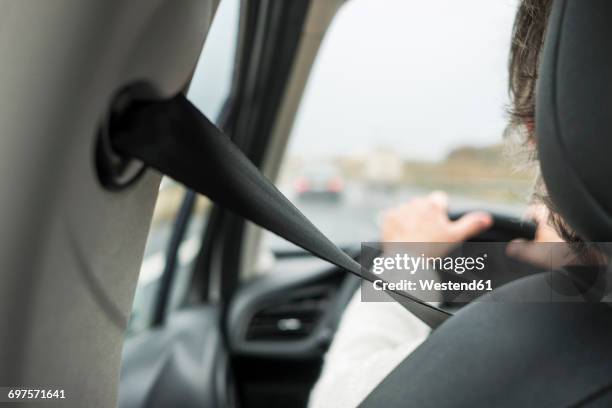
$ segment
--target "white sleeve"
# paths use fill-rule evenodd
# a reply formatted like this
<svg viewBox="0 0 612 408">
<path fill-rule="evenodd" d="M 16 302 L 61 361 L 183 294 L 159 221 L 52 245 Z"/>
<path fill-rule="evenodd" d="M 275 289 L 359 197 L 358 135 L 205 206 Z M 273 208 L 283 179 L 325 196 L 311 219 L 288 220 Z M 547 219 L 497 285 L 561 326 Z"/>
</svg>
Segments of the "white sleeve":
<svg viewBox="0 0 612 408">
<path fill-rule="evenodd" d="M 309 408 L 332 408 L 355 407 L 407 356 L 427 338 L 430 328 L 390 298 L 390 302 L 362 302 L 360 290 L 358 290 L 347 307 L 330 348 L 326 355 L 321 375 L 311 394 L 309 404 Z"/>
</svg>

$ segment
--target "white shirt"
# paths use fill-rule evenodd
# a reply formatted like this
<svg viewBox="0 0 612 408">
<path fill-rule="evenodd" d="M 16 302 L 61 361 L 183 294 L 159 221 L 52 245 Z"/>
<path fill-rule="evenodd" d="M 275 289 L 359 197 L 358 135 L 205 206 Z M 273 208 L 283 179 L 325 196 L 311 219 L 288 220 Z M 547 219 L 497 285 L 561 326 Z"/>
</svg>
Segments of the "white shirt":
<svg viewBox="0 0 612 408">
<path fill-rule="evenodd" d="M 310 396 L 309 408 L 334 408 L 355 407 L 366 398 L 373 389 L 401 362 L 426 339 L 430 332 L 430 328 L 392 299 L 388 302 L 362 302 L 359 289 L 348 305 L 343 316 L 331 346 L 325 358 L 322 373 Z"/>
</svg>

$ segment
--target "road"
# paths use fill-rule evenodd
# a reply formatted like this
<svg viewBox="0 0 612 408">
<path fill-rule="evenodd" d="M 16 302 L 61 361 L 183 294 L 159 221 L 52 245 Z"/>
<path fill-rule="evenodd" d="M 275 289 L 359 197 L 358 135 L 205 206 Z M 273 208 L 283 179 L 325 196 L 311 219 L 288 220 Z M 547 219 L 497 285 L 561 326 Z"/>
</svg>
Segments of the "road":
<svg viewBox="0 0 612 408">
<path fill-rule="evenodd" d="M 405 202 L 412 198 L 428 192 L 411 188 L 401 188 L 393 190 L 386 190 L 370 188 L 362 184 L 347 184 L 338 202 L 323 198 L 319 199 L 313 198 L 301 199 L 294 194 L 290 186 L 282 186 L 281 191 L 323 232 L 333 241 L 339 244 L 357 244 L 361 242 L 377 241 L 380 220 L 382 212 L 391 207 Z M 451 211 L 461 211 L 479 209 L 520 216 L 523 210 L 523 206 L 515 204 L 494 204 L 464 197 L 450 195 Z M 283 250 L 296 248 L 285 240 L 270 233 L 265 237 L 266 246 L 274 250 Z"/>
<path fill-rule="evenodd" d="M 409 188 L 402 188 L 391 190 L 368 188 L 363 184 L 354 183 L 346 185 L 338 201 L 322 198 L 301 199 L 295 195 L 291 186 L 281 186 L 281 191 L 323 232 L 333 241 L 341 245 L 357 245 L 361 242 L 377 241 L 380 219 L 383 211 L 393 206 L 403 203 L 416 196 L 426 194 L 425 191 Z M 165 253 L 173 223 L 170 220 L 153 228 L 149 237 L 144 256 L 143 274 L 150 277 L 144 281 L 154 280 L 160 275 L 165 259 Z M 457 211 L 482 209 L 520 216 L 523 208 L 518 205 L 493 204 L 458 196 L 451 196 L 451 210 Z M 181 261 L 188 263 L 197 251 L 205 219 L 199 216 L 189 227 L 181 251 Z M 274 251 L 279 251 L 295 249 L 295 246 L 271 233 L 265 233 L 264 238 L 264 246 Z"/>
</svg>

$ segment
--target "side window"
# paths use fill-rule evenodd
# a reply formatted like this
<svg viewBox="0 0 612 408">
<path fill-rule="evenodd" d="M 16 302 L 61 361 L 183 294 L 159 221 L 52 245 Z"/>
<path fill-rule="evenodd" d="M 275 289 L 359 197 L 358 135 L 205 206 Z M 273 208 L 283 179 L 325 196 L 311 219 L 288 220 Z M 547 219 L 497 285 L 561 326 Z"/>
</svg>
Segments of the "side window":
<svg viewBox="0 0 612 408">
<path fill-rule="evenodd" d="M 230 91 L 234 69 L 235 56 L 238 32 L 240 0 L 222 0 L 219 6 L 210 31 L 208 35 L 188 92 L 189 99 L 209 118 L 214 121 L 219 115 Z"/>
<path fill-rule="evenodd" d="M 152 325 L 159 296 L 161 278 L 166 265 L 169 244 L 179 211 L 187 193 L 185 187 L 164 176 L 161 184 L 147 241 L 127 332 L 128 336 L 146 329 Z M 210 30 L 190 86 L 188 97 L 198 108 L 214 121 L 219 115 L 229 95 L 232 83 L 238 28 L 239 8 L 240 0 L 222 0 Z M 204 227 L 205 227 L 210 203 L 205 197 L 199 196 L 196 201 L 176 256 L 177 261 L 167 308 L 170 312 L 180 306 L 187 291 L 195 258 L 199 250 Z"/>
<path fill-rule="evenodd" d="M 451 195 L 451 209 L 482 208 L 520 214 L 531 183 L 531 175 L 517 172 L 504 156 L 503 135 L 506 123 L 507 89 L 507 58 L 516 2 L 432 0 L 421 2 L 402 0 L 350 0 L 343 5 L 327 33 L 316 60 L 294 126 L 278 182 L 279 188 L 324 232 L 337 243 L 350 245 L 365 241 L 377 240 L 379 214 L 385 209 L 432 190 L 445 190 Z M 279 252 L 292 248 L 290 244 L 268 233 L 265 247 Z"/>
<path fill-rule="evenodd" d="M 153 320 L 153 316 L 160 287 L 160 280 L 166 264 L 168 246 L 177 215 L 187 192 L 185 188 L 168 178 L 163 178 L 159 191 L 150 228 L 132 309 L 132 313 L 128 327 L 128 334 L 136 333 L 150 326 Z M 200 210 L 190 222 L 190 234 L 186 234 L 185 241 L 181 244 L 177 266 L 177 276 L 185 275 L 185 269 L 194 257 L 195 253 L 180 255 L 180 251 L 188 252 L 187 247 L 194 245 L 189 242 L 198 238 L 194 227 L 203 225 L 206 203 L 200 202 Z"/>
</svg>

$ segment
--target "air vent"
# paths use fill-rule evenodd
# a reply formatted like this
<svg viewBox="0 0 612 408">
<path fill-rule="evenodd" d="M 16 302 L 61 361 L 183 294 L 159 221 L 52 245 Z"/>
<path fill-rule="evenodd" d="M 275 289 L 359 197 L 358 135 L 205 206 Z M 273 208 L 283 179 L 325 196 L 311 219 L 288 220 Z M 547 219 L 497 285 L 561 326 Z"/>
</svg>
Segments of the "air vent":
<svg viewBox="0 0 612 408">
<path fill-rule="evenodd" d="M 265 308 L 254 315 L 249 325 L 246 336 L 246 341 L 277 341 L 300 340 L 309 336 L 320 321 L 330 301 L 330 291 L 327 287 L 304 290 L 287 299 Z"/>
</svg>

